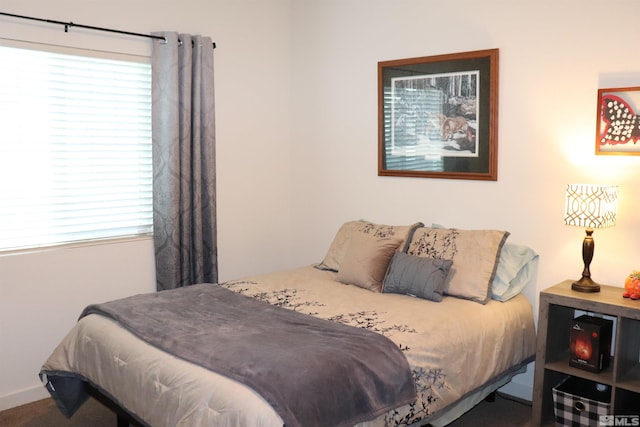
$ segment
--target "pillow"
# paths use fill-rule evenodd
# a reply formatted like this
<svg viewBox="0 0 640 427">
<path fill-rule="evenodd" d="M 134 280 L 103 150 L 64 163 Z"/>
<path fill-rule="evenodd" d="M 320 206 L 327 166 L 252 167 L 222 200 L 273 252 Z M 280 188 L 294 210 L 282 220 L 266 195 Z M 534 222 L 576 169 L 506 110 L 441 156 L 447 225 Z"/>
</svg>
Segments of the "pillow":
<svg viewBox="0 0 640 427">
<path fill-rule="evenodd" d="M 514 297 L 521 292 L 532 279 L 537 268 L 539 256 L 530 247 L 508 243 L 505 243 L 501 251 L 496 270 L 496 274 L 491 286 L 491 297 L 492 299 L 504 302 Z M 445 228 L 444 226 L 434 223 L 431 227 L 438 228 Z"/>
<path fill-rule="evenodd" d="M 332 242 L 326 255 L 321 263 L 315 267 L 323 270 L 338 271 L 346 252 L 349 243 L 352 236 L 358 234 L 367 234 L 375 236 L 379 238 L 392 237 L 398 237 L 402 238 L 402 248 L 405 242 L 409 240 L 413 231 L 417 228 L 423 226 L 422 222 L 407 226 L 395 226 L 374 224 L 363 220 L 350 221 L 343 224 L 338 231 Z"/>
<path fill-rule="evenodd" d="M 396 251 L 402 241 L 402 238 L 396 237 L 378 238 L 368 234 L 362 233 L 356 233 L 350 240 L 339 271 L 335 279 L 341 282 L 357 286 L 373 291 L 380 292 L 382 287 L 382 281 L 386 272 L 391 258 Z"/>
<path fill-rule="evenodd" d="M 508 300 L 519 294 L 532 279 L 538 266 L 539 255 L 527 246 L 505 243 L 502 249 L 499 259 L 495 277 L 492 283 L 491 294 L 491 298 L 503 302 Z"/>
<path fill-rule="evenodd" d="M 401 252 L 396 252 L 393 256 L 387 272 L 383 282 L 383 293 L 399 293 L 438 302 L 442 300 L 444 290 L 448 273 L 453 262 L 449 260 L 428 258 L 411 255 Z"/>
<path fill-rule="evenodd" d="M 507 231 L 489 230 L 465 230 L 441 228 L 421 227 L 415 231 L 406 252 L 413 255 L 438 259 L 447 259 L 453 262 L 447 278 L 445 294 L 486 304 L 490 298 L 490 287 L 495 275 L 501 249 L 509 235 Z"/>
</svg>

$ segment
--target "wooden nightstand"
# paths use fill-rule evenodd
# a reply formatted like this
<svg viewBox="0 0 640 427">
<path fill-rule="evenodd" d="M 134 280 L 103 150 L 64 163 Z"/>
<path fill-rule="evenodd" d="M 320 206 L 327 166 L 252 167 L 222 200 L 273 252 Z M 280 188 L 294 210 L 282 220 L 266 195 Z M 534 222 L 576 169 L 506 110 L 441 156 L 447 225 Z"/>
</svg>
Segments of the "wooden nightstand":
<svg viewBox="0 0 640 427">
<path fill-rule="evenodd" d="M 555 422 L 553 404 L 552 389 L 568 376 L 580 377 L 597 383 L 609 385 L 611 389 L 611 415 L 640 415 L 640 301 L 622 298 L 623 287 L 602 286 L 600 293 L 582 293 L 571 290 L 571 281 L 565 281 L 540 292 L 537 344 L 534 380 L 532 418 L 532 426 L 553 426 Z M 613 344 L 613 358 L 609 367 L 598 374 L 569 366 L 569 340 L 571 319 L 577 317 L 576 310 L 592 314 L 609 316 L 614 319 Z"/>
</svg>

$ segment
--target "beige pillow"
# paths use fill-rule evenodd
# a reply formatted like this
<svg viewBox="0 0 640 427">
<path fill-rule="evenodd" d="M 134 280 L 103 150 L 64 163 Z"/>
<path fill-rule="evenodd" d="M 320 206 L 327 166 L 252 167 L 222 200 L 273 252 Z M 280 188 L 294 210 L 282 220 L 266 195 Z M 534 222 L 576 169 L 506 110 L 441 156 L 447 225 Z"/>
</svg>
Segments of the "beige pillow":
<svg viewBox="0 0 640 427">
<path fill-rule="evenodd" d="M 419 222 L 408 226 L 396 226 L 376 224 L 361 220 L 345 222 L 338 231 L 331 244 L 327 253 L 322 262 L 316 268 L 327 270 L 338 271 L 345 255 L 350 241 L 352 237 L 357 234 L 365 234 L 372 235 L 379 238 L 394 237 L 398 237 L 402 239 L 402 243 L 399 249 L 403 249 L 406 242 L 410 238 L 413 231 L 424 224 Z"/>
<path fill-rule="evenodd" d="M 377 238 L 371 235 L 363 233 L 357 233 L 350 240 L 339 271 L 335 279 L 341 282 L 357 286 L 373 291 L 380 292 L 382 288 L 382 282 L 392 257 L 400 245 L 403 239 L 398 237 Z"/>
<path fill-rule="evenodd" d="M 447 283 L 445 289 L 445 294 L 478 302 L 484 304 L 490 299 L 490 287 L 495 275 L 500 253 L 509 233 L 505 231 L 491 230 L 466 230 L 439 228 L 421 227 L 415 231 L 406 251 L 407 254 L 454 261 L 447 277 Z"/>
</svg>

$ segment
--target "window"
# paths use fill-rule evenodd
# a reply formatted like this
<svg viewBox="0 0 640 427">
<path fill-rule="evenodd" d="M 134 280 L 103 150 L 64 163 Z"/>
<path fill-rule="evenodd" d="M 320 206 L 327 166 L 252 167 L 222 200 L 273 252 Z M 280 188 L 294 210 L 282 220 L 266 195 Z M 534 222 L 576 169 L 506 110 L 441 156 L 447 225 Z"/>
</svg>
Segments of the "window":
<svg viewBox="0 0 640 427">
<path fill-rule="evenodd" d="M 147 62 L 115 59 L 0 46 L 0 183 L 0 251 L 56 245 L 64 243 L 146 234 L 152 231 L 151 89 L 151 65 Z"/>
</svg>

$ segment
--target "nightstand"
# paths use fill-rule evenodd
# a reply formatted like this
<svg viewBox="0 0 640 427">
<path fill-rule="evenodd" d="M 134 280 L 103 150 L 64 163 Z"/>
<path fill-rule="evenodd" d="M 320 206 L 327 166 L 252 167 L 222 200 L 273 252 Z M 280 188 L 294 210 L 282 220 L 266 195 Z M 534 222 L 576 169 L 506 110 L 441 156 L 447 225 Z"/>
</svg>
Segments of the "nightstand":
<svg viewBox="0 0 640 427">
<path fill-rule="evenodd" d="M 581 378 L 611 387 L 611 415 L 640 415 L 640 300 L 632 300 L 621 297 L 624 289 L 620 287 L 602 286 L 600 293 L 585 293 L 573 291 L 571 287 L 572 281 L 565 281 L 540 292 L 537 344 L 533 394 L 532 427 L 555 425 L 552 389 L 569 376 Z M 570 321 L 579 315 L 575 311 L 614 318 L 614 326 L 612 347 L 613 357 L 610 366 L 598 374 L 569 366 Z"/>
</svg>

